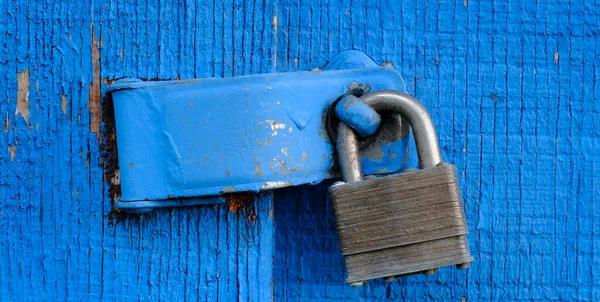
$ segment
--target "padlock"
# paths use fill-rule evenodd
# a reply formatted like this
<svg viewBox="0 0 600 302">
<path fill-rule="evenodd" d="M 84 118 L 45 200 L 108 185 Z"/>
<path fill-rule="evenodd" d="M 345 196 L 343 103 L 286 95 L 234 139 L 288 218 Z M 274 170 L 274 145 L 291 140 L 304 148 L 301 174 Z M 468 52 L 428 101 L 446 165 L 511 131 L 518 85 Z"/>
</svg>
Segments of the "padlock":
<svg viewBox="0 0 600 302">
<path fill-rule="evenodd" d="M 338 162 L 344 182 L 337 182 L 328 190 L 333 205 L 340 247 L 345 260 L 347 275 L 346 282 L 354 286 L 360 286 L 370 279 L 385 278 L 386 282 L 403 276 L 421 273 L 428 275 L 436 272 L 440 267 L 456 265 L 460 269 L 468 267 L 473 260 L 470 254 L 467 238 L 468 231 L 456 168 L 442 161 L 437 136 L 432 120 L 422 104 L 407 94 L 388 90 L 369 93 L 360 98 L 376 111 L 397 113 L 407 120 L 411 126 L 417 148 L 420 169 L 381 177 L 363 177 L 359 154 L 358 136 L 348 125 L 341 121 L 338 125 L 336 143 Z"/>
</svg>

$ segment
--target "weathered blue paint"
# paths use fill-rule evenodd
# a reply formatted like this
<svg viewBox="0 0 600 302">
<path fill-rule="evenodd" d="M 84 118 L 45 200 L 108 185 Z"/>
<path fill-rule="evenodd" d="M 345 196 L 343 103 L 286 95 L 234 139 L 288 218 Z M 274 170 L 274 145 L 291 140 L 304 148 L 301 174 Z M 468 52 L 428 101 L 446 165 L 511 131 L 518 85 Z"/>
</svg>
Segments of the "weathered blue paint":
<svg viewBox="0 0 600 302">
<path fill-rule="evenodd" d="M 381 116 L 376 111 L 371 108 L 359 98 L 352 95 L 348 95 L 340 100 L 336 105 L 335 109 L 338 117 L 347 124 L 351 126 L 355 130 L 363 137 L 369 136 L 375 133 L 381 122 Z"/>
<path fill-rule="evenodd" d="M 208 300 L 302 300 L 335 301 L 346 300 L 380 301 L 386 299 L 460 301 L 537 300 L 600 301 L 600 173 L 600 122 L 599 7 L 592 1 L 367 1 L 159 1 L 2 1 L 0 8 L 0 181 L 0 301 L 39 300 Z M 331 56 L 344 49 L 359 49 L 401 71 L 410 92 L 426 105 L 436 125 L 444 159 L 456 165 L 461 172 L 472 252 L 476 260 L 468 271 L 445 269 L 430 277 L 414 276 L 387 285 L 378 280 L 359 290 L 346 286 L 331 212 L 326 199 L 328 180 L 322 185 L 283 189 L 248 202 L 248 207 L 232 213 L 231 204 L 161 210 L 112 223 L 108 217 L 112 206 L 102 169 L 97 132 L 99 93 L 107 81 L 127 77 L 172 80 L 309 70 L 325 65 Z"/>
<path fill-rule="evenodd" d="M 405 85 L 399 73 L 392 69 L 378 66 L 367 56 L 357 51 L 340 52 L 333 60 L 334 66 L 338 68 L 312 72 L 296 72 L 253 75 L 221 79 L 217 78 L 177 81 L 144 81 L 132 79 L 119 80 L 108 88 L 114 105 L 120 171 L 121 199 L 116 205 L 120 209 L 139 212 L 157 206 L 186 205 L 185 201 L 173 203 L 165 199 L 216 195 L 235 192 L 269 190 L 288 186 L 319 183 L 326 178 L 339 176 L 333 172 L 334 148 L 327 134 L 326 121 L 328 109 L 339 97 L 361 86 L 365 92 L 386 89 L 403 90 Z M 369 160 L 364 172 L 369 173 L 382 170 L 394 171 L 404 166 L 407 156 L 408 136 L 380 146 L 393 149 L 375 158 L 364 155 Z M 377 128 L 378 122 L 367 121 L 373 134 Z M 124 202 L 134 202 L 134 206 Z"/>
</svg>

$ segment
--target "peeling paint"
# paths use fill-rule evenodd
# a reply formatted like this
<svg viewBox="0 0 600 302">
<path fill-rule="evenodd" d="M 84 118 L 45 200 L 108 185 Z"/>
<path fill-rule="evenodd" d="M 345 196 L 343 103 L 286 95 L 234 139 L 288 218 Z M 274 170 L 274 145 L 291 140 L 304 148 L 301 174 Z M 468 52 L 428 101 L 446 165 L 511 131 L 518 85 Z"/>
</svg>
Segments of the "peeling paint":
<svg viewBox="0 0 600 302">
<path fill-rule="evenodd" d="M 286 156 L 288 156 L 288 149 L 289 148 L 285 147 L 281 149 L 281 153 L 282 153 Z"/>
<path fill-rule="evenodd" d="M 303 152 L 300 159 L 301 159 L 301 161 L 302 163 L 302 160 L 306 160 L 310 158 L 309 157 L 308 153 L 304 152 Z"/>
<path fill-rule="evenodd" d="M 278 130 L 284 129 L 286 128 L 286 124 L 282 123 L 279 123 L 273 120 L 266 120 L 262 122 L 259 122 L 259 124 L 269 124 L 271 130 L 275 130 L 280 129 Z"/>
<path fill-rule="evenodd" d="M 17 109 L 15 115 L 20 114 L 28 124 L 29 123 L 30 113 L 30 105 L 29 101 L 30 93 L 30 76 L 29 69 L 25 69 L 25 70 L 17 74 L 18 87 L 17 102 Z"/>
<path fill-rule="evenodd" d="M 8 149 L 9 154 L 10 152 L 11 161 L 14 161 L 16 153 L 17 146 L 16 145 L 14 146 L 10 146 L 9 144 Z"/>
<path fill-rule="evenodd" d="M 65 94 L 61 95 L 62 105 L 61 103 L 61 108 L 64 115 L 68 114 L 67 113 L 67 99 L 65 95 L 63 95 Z"/>
<path fill-rule="evenodd" d="M 253 165 L 255 169 L 255 175 L 259 177 L 262 177 L 263 174 L 261 169 L 260 167 L 260 163 L 258 162 L 254 162 Z"/>
<path fill-rule="evenodd" d="M 223 193 L 232 193 L 237 191 L 236 187 L 234 186 L 224 186 L 222 192 Z"/>
<path fill-rule="evenodd" d="M 554 59 L 555 63 L 559 64 L 557 63 L 559 63 L 559 54 L 558 52 L 554 52 Z"/>
<path fill-rule="evenodd" d="M 260 188 L 260 190 L 267 190 L 281 188 L 290 186 L 294 185 L 289 181 L 271 181 L 269 182 L 265 182 Z"/>
<path fill-rule="evenodd" d="M 92 45 L 92 55 L 93 75 L 93 79 L 90 84 L 88 100 L 88 109 L 91 114 L 90 128 L 90 132 L 95 133 L 99 133 L 100 128 L 101 116 L 100 106 L 101 98 L 101 93 L 100 88 L 101 83 L 100 76 L 100 56 L 98 40 L 95 38 L 95 34 L 92 22 L 90 26 Z M 100 136 L 97 138 L 100 139 Z"/>
<path fill-rule="evenodd" d="M 278 29 L 278 16 L 276 15 L 273 16 L 272 26 L 275 31 Z"/>
</svg>

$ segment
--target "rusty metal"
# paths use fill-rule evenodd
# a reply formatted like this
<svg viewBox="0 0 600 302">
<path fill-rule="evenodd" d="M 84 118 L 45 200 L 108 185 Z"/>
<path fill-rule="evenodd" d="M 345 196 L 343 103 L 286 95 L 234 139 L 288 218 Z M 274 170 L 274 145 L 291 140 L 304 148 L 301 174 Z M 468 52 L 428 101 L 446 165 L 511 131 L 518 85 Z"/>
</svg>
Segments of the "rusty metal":
<svg viewBox="0 0 600 302">
<path fill-rule="evenodd" d="M 436 273 L 439 267 L 455 265 L 459 268 L 466 268 L 472 260 L 466 236 L 468 231 L 458 179 L 455 167 L 442 161 L 436 132 L 431 119 L 425 108 L 415 99 L 405 94 L 393 91 L 377 91 L 365 95 L 360 98 L 377 112 L 392 112 L 401 114 L 411 124 L 416 143 L 421 170 L 411 170 L 404 173 L 375 178 L 364 177 L 360 160 L 358 137 L 355 131 L 344 122 L 339 122 L 336 145 L 340 167 L 344 182 L 337 183 L 329 189 L 334 209 L 338 234 L 348 273 L 347 282 L 354 286 L 370 279 L 383 277 L 388 282 L 398 277 L 418 273 L 428 275 Z"/>
</svg>

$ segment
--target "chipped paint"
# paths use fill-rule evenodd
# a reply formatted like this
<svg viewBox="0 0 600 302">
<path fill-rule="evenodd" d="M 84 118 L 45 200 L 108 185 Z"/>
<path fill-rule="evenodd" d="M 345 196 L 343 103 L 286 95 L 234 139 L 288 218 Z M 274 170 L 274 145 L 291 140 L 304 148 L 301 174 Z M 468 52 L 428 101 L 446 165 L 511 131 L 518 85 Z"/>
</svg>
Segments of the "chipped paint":
<svg viewBox="0 0 600 302">
<path fill-rule="evenodd" d="M 17 108 L 15 114 L 16 116 L 20 114 L 27 123 L 29 123 L 30 113 L 30 105 L 29 101 L 30 95 L 30 76 L 29 69 L 25 69 L 24 71 L 18 72 L 17 77 L 18 88 L 17 99 Z"/>
<path fill-rule="evenodd" d="M 67 99 L 65 95 L 63 95 L 65 94 L 61 95 L 61 101 L 62 99 L 61 105 L 61 109 L 64 115 L 68 114 L 67 113 Z"/>
<path fill-rule="evenodd" d="M 278 132 L 277 130 L 281 130 L 286 128 L 287 125 L 286 124 L 277 122 L 273 120 L 266 120 L 262 122 L 259 122 L 259 125 L 264 124 L 268 124 L 271 130 L 272 130 L 271 135 L 271 136 L 275 136 L 279 133 Z"/>
<path fill-rule="evenodd" d="M 99 133 L 100 127 L 101 117 L 100 104 L 101 100 L 101 96 L 100 65 L 100 58 L 99 45 L 97 40 L 95 36 L 94 28 L 92 23 L 90 23 L 90 28 L 92 44 L 91 48 L 92 54 L 93 78 L 89 88 L 88 105 L 88 109 L 91 115 L 90 128 L 90 132 L 95 133 Z M 97 137 L 100 139 L 100 136 Z"/>
<path fill-rule="evenodd" d="M 8 149 L 9 154 L 10 152 L 11 161 L 14 161 L 16 153 L 17 146 L 16 145 L 14 146 L 10 146 L 9 144 Z"/>
<path fill-rule="evenodd" d="M 289 148 L 285 147 L 281 149 L 281 153 L 285 155 L 286 156 L 288 156 L 288 149 Z"/>
<path fill-rule="evenodd" d="M 255 171 L 255 175 L 259 177 L 262 177 L 263 174 L 261 169 L 260 164 L 259 162 L 254 162 L 253 164 Z"/>
<path fill-rule="evenodd" d="M 258 124 L 267 124 L 269 125 L 271 130 L 284 129 L 285 129 L 286 125 L 287 124 L 277 122 L 273 120 L 266 120 Z"/>
<path fill-rule="evenodd" d="M 226 194 L 227 193 L 232 193 L 237 191 L 236 187 L 234 186 L 224 186 L 221 192 Z"/>
<path fill-rule="evenodd" d="M 301 159 L 301 163 L 304 159 L 305 160 L 309 159 L 309 157 L 308 153 L 304 152 L 303 152 L 300 159 Z"/>
<path fill-rule="evenodd" d="M 10 127 L 11 121 L 10 117 L 7 116 L 4 122 L 4 132 L 7 133 Z"/>
<path fill-rule="evenodd" d="M 274 15 L 272 19 L 272 26 L 275 31 L 278 29 L 278 16 L 276 15 Z"/>
<path fill-rule="evenodd" d="M 294 185 L 289 181 L 269 181 L 271 182 L 266 182 L 258 189 L 263 190 L 268 190 L 286 187 Z"/>
</svg>

